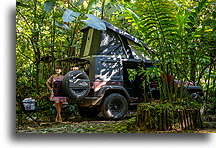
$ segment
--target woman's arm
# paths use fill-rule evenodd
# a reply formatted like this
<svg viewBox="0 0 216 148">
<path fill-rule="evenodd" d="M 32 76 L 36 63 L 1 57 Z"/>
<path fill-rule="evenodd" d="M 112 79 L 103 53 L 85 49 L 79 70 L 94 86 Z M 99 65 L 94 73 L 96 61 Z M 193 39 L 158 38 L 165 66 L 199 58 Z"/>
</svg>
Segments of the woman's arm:
<svg viewBox="0 0 216 148">
<path fill-rule="evenodd" d="M 54 75 L 53 77 L 53 75 L 52 75 L 46 82 L 46 84 L 49 89 L 49 90 L 53 90 L 53 88 L 49 85 L 52 84 Z"/>
<path fill-rule="evenodd" d="M 52 88 L 48 82 L 47 80 L 46 84 L 50 91 L 51 89 L 52 91 Z"/>
</svg>

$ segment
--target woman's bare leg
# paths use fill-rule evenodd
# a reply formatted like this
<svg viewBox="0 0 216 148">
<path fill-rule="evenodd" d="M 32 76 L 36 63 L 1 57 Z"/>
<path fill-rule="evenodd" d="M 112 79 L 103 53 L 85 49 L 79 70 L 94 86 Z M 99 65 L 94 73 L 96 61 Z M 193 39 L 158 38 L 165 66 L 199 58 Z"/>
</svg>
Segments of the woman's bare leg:
<svg viewBox="0 0 216 148">
<path fill-rule="evenodd" d="M 62 122 L 61 112 L 62 110 L 62 106 L 63 102 L 59 102 L 58 104 L 60 105 L 58 106 L 59 112 L 59 122 Z"/>
<path fill-rule="evenodd" d="M 55 121 L 58 122 L 59 122 L 59 103 L 55 102 L 56 107 L 56 111 L 57 113 Z"/>
</svg>

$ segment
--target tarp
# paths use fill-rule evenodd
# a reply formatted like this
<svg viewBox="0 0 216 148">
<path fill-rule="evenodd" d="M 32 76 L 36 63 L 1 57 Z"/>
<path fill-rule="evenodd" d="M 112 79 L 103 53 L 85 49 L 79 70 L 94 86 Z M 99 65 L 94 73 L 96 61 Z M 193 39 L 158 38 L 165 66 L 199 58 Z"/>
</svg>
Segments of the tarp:
<svg viewBox="0 0 216 148">
<path fill-rule="evenodd" d="M 145 47 L 146 50 L 149 50 L 148 46 L 146 45 L 148 44 L 146 44 L 142 41 L 126 32 L 120 29 L 104 20 L 103 21 L 108 29 L 109 29 L 119 34 L 120 35 L 121 35 L 134 42 L 138 44 L 140 44 Z M 90 27 L 86 25 L 87 26 L 85 26 L 80 30 L 82 31 L 87 29 L 90 28 Z"/>
<path fill-rule="evenodd" d="M 134 42 L 138 44 L 142 44 L 145 48 L 146 49 L 148 50 L 149 49 L 147 45 L 148 44 L 146 44 L 140 40 L 126 32 L 120 29 L 109 23 L 104 20 L 103 20 L 106 26 L 106 27 L 119 34 Z"/>
<path fill-rule="evenodd" d="M 80 30 L 82 30 L 84 34 L 83 36 L 83 40 L 80 57 L 86 56 L 97 55 L 121 55 L 122 58 L 142 58 L 142 56 L 136 56 L 136 54 L 140 51 L 135 51 L 135 47 L 134 49 L 132 49 L 131 44 L 129 46 L 129 42 L 131 42 L 135 45 L 140 46 L 144 46 L 148 51 L 148 49 L 147 45 L 135 37 L 118 28 L 111 24 L 103 20 L 107 28 L 106 30 L 102 31 L 97 30 L 93 29 L 93 30 L 89 28 L 92 28 L 86 25 Z"/>
<path fill-rule="evenodd" d="M 120 37 L 116 33 L 112 31 L 107 29 L 106 31 L 102 31 L 101 34 L 101 41 L 100 46 L 99 55 L 120 55 L 126 58 L 128 53 L 125 50 L 122 45 L 122 43 Z"/>
</svg>

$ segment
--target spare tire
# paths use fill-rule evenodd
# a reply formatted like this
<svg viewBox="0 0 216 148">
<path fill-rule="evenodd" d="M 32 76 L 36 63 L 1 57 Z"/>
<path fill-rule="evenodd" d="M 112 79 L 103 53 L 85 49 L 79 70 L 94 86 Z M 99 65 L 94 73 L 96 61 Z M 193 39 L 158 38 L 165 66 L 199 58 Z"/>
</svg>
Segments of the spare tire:
<svg viewBox="0 0 216 148">
<path fill-rule="evenodd" d="M 69 97 L 71 99 L 78 100 L 82 99 L 86 96 L 87 96 L 90 90 L 90 81 L 87 75 L 87 74 L 80 70 L 74 70 L 76 71 L 71 71 L 67 73 L 64 77 L 62 84 L 62 87 L 65 95 Z"/>
</svg>

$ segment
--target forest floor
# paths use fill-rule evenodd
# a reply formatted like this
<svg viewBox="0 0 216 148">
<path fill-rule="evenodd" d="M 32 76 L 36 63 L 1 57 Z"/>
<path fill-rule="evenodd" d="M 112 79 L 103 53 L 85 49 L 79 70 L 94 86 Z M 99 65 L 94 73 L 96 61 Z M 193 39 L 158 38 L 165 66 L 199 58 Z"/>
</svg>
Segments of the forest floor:
<svg viewBox="0 0 216 148">
<path fill-rule="evenodd" d="M 17 126 L 16 132 L 19 133 L 216 133 L 215 123 L 210 123 L 214 125 L 212 126 L 206 126 L 206 127 L 202 129 L 192 130 L 182 130 L 178 129 L 165 131 L 140 131 L 134 128 L 129 128 L 127 124 L 128 120 L 129 119 L 125 119 L 120 121 L 109 121 L 103 120 L 89 119 L 75 118 L 68 121 L 65 121 L 61 123 L 51 122 L 41 122 L 39 127 L 39 125 L 38 124 L 31 122 L 26 123 L 26 124 L 21 126 Z"/>
</svg>

